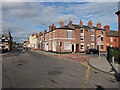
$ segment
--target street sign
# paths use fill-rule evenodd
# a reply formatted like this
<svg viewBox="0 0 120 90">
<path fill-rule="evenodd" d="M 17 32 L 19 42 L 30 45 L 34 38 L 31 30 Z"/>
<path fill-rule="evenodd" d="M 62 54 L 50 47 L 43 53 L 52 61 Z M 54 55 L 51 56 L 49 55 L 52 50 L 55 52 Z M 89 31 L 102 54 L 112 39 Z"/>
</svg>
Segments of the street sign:
<svg viewBox="0 0 120 90">
<path fill-rule="evenodd" d="M 101 36 L 99 36 L 98 39 L 98 45 L 101 45 Z"/>
</svg>

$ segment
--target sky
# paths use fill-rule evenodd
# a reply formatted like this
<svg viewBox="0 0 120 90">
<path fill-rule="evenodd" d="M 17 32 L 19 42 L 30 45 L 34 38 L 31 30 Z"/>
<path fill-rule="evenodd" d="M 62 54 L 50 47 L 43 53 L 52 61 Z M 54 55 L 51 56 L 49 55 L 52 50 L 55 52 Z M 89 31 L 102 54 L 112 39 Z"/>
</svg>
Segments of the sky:
<svg viewBox="0 0 120 90">
<path fill-rule="evenodd" d="M 62 20 L 66 23 L 64 24 L 68 24 L 69 20 L 72 20 L 74 24 L 79 24 L 79 21 L 82 20 L 84 25 L 87 25 L 88 21 L 91 20 L 92 20 L 93 24 L 93 26 L 96 26 L 96 23 L 100 22 L 102 25 L 102 27 L 106 25 L 106 24 L 110 25 L 111 30 L 118 30 L 118 21 L 117 16 L 115 13 L 118 9 L 118 0 L 109 0 L 104 0 L 104 2 L 100 2 L 103 0 L 98 0 L 98 2 L 95 2 L 95 0 L 89 0 L 91 2 L 87 2 L 89 1 L 87 0 L 77 0 L 73 2 L 73 0 L 50 0 L 40 0 L 42 1 L 34 0 L 25 0 L 21 0 L 18 2 L 15 1 L 17 0 L 4 0 L 0 6 L 3 8 L 1 9 L 2 15 L 0 15 L 0 19 L 2 20 L 1 24 L 2 23 L 0 27 L 2 27 L 2 32 L 0 32 L 1 33 L 7 33 L 9 29 L 10 30 L 12 34 L 14 41 L 18 42 L 22 42 L 26 40 L 32 33 L 38 33 L 44 31 L 46 28 L 48 31 L 49 24 L 50 26 L 53 22 L 58 28 L 60 20 Z"/>
</svg>

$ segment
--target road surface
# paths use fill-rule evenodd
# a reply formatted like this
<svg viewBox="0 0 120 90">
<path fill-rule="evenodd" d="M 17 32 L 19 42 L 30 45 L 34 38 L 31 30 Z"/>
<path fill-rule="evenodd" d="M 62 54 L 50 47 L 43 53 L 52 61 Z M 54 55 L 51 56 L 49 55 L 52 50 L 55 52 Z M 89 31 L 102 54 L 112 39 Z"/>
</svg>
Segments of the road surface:
<svg viewBox="0 0 120 90">
<path fill-rule="evenodd" d="M 46 55 L 42 53 L 38 53 L 30 51 L 24 51 L 18 50 L 5 55 L 3 55 L 2 62 L 2 87 L 5 88 L 99 88 L 97 89 L 102 88 L 100 89 L 107 88 L 118 88 L 118 83 L 113 76 L 106 74 L 90 68 L 89 66 L 87 67 L 86 67 L 79 63 L 71 62 L 61 58 L 58 58 L 54 56 Z"/>
</svg>

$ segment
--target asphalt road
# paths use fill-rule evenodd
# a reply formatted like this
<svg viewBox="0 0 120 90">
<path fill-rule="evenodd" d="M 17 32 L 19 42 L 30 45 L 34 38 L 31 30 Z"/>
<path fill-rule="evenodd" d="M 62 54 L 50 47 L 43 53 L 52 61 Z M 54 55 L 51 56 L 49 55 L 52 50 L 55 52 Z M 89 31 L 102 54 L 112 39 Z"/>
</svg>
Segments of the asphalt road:
<svg viewBox="0 0 120 90">
<path fill-rule="evenodd" d="M 38 53 L 40 54 L 30 51 L 25 51 L 25 52 L 18 50 L 20 51 L 15 51 L 14 53 L 10 53 L 3 56 L 2 61 L 2 87 L 5 88 L 98 88 L 96 89 L 102 88 L 100 89 L 107 88 L 118 88 L 118 83 L 113 77 L 109 75 L 92 69 L 88 66 L 89 67 L 85 67 L 79 63 L 72 62 L 59 58 L 48 55 L 42 54 L 44 53 Z"/>
</svg>

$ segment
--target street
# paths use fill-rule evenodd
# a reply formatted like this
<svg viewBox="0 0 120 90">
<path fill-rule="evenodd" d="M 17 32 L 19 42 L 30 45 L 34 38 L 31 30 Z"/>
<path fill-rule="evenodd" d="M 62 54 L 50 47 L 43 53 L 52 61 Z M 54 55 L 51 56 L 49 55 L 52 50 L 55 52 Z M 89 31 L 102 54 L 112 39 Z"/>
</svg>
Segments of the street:
<svg viewBox="0 0 120 90">
<path fill-rule="evenodd" d="M 5 88 L 102 88 L 100 89 L 107 88 L 118 88 L 118 83 L 113 76 L 109 75 L 105 73 L 100 72 L 91 68 L 90 66 L 86 67 L 84 66 L 80 63 L 78 63 L 66 60 L 62 58 L 60 58 L 53 56 L 41 53 L 37 53 L 32 51 L 25 51 L 19 50 L 7 54 L 2 57 L 2 87 Z"/>
</svg>

